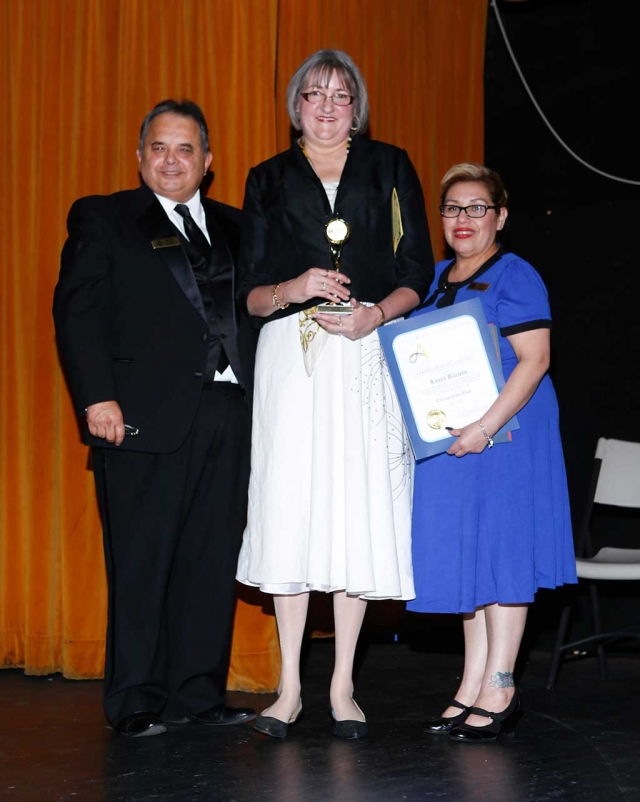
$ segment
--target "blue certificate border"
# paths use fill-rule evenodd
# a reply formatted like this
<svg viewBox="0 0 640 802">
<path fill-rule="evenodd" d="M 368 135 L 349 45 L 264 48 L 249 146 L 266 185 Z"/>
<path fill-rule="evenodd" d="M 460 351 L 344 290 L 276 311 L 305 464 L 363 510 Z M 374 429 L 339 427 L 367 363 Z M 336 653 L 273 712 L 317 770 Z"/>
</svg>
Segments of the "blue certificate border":
<svg viewBox="0 0 640 802">
<path fill-rule="evenodd" d="M 377 329 L 381 344 L 397 394 L 416 460 L 421 460 L 446 451 L 454 440 L 447 438 L 431 443 L 423 440 L 419 433 L 398 365 L 393 344 L 396 337 L 407 332 L 419 330 L 441 322 L 465 315 L 472 317 L 476 320 L 490 367 L 499 393 L 503 389 L 505 383 L 500 360 L 496 352 L 494 341 L 488 326 L 480 299 L 475 298 L 463 302 L 429 312 L 416 315 L 405 320 L 395 322 Z M 493 439 L 497 442 L 508 442 L 508 432 L 520 428 L 515 415 L 496 434 Z"/>
</svg>

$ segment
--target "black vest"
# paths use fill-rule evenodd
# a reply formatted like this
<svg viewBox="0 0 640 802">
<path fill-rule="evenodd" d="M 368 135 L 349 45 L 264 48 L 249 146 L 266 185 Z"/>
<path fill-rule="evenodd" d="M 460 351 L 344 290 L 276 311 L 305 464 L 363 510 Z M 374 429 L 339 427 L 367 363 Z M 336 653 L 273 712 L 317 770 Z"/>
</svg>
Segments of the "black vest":
<svg viewBox="0 0 640 802">
<path fill-rule="evenodd" d="M 239 384 L 244 385 L 236 339 L 235 311 L 233 293 L 233 261 L 223 233 L 208 216 L 207 225 L 211 242 L 211 258 L 209 264 L 176 227 L 193 272 L 203 303 L 209 331 L 209 345 L 204 380 L 213 382 L 216 371 L 222 373 L 230 363 Z"/>
</svg>

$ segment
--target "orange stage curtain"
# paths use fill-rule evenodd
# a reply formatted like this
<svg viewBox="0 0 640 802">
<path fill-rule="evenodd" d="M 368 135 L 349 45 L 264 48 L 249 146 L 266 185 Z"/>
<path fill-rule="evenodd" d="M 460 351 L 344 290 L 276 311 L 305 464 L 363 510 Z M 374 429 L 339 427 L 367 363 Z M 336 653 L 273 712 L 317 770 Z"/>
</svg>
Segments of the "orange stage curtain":
<svg viewBox="0 0 640 802">
<path fill-rule="evenodd" d="M 61 671 L 70 678 L 102 676 L 106 599 L 100 528 L 86 449 L 80 444 L 71 404 L 58 365 L 50 310 L 68 208 L 77 196 L 109 192 L 137 185 L 136 149 L 139 127 L 144 114 L 163 96 L 192 97 L 202 105 L 210 124 L 216 178 L 210 194 L 221 200 L 240 206 L 247 170 L 276 150 L 273 87 L 276 52 L 277 0 L 217 0 L 213 2 L 167 2 L 162 5 L 135 0 L 10 0 L 2 4 L 2 61 L 0 66 L 5 110 L 0 123 L 0 142 L 8 158 L 0 200 L 4 231 L 0 263 L 2 344 L 0 351 L 0 419 L 4 433 L 0 447 L 0 661 L 6 666 L 23 666 L 32 675 Z M 255 602 L 238 604 L 232 683 L 254 690 L 270 689 L 277 680 L 279 660 L 273 620 Z"/>
<path fill-rule="evenodd" d="M 289 127 L 284 108 L 284 89 L 296 65 L 316 48 L 328 46 L 345 48 L 362 68 L 371 94 L 372 136 L 406 147 L 421 177 L 433 230 L 439 232 L 436 185 L 452 162 L 483 157 L 482 85 L 486 0 L 385 0 L 166 0 L 154 4 L 141 0 L 0 0 L 0 83 L 4 94 L 0 147 L 5 156 L 0 204 L 3 235 L 0 241 L 0 619 L 0 664 L 38 675 L 59 671 L 71 679 L 102 676 L 106 603 L 102 547 L 92 479 L 56 354 L 50 308 L 68 209 L 75 198 L 137 185 L 135 151 L 141 118 L 160 98 L 188 96 L 201 104 L 209 121 L 216 178 L 209 195 L 240 206 L 247 169 L 289 144 Z M 277 681 L 279 662 L 273 617 L 264 614 L 260 595 L 243 589 L 236 616 L 229 688 L 272 691 Z M 438 232 L 433 245 L 440 251 Z"/>
</svg>

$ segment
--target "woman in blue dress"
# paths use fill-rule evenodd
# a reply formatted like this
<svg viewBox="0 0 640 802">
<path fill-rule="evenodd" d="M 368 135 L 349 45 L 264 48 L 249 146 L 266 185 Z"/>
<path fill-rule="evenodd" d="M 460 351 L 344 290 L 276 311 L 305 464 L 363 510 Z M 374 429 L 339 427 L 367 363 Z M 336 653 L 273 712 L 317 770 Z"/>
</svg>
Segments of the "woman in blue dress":
<svg viewBox="0 0 640 802">
<path fill-rule="evenodd" d="M 427 299 L 414 315 L 479 297 L 489 324 L 495 324 L 506 383 L 495 402 L 479 420 L 449 432 L 454 439 L 448 451 L 419 463 L 416 468 L 413 516 L 413 555 L 416 598 L 406 606 L 414 612 L 462 613 L 465 645 L 464 673 L 455 697 L 441 715 L 427 722 L 426 730 L 462 742 L 492 741 L 502 732 L 513 728 L 521 713 L 513 673 L 530 603 L 539 587 L 550 588 L 576 581 L 571 523 L 555 393 L 548 375 L 551 319 L 546 289 L 536 270 L 523 259 L 502 249 L 495 239 L 507 219 L 506 192 L 498 173 L 476 163 L 453 166 L 442 179 L 441 210 L 445 238 L 456 258 L 439 263 Z M 513 432 L 511 442 L 493 445 L 493 435 L 516 413 L 520 428 Z"/>
</svg>

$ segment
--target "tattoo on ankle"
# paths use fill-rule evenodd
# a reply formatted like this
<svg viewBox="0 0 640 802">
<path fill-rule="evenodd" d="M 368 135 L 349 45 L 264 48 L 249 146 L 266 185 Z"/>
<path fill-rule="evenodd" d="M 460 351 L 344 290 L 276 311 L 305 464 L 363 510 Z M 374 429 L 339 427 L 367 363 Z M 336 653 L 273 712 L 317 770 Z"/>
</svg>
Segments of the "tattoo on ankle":
<svg viewBox="0 0 640 802">
<path fill-rule="evenodd" d="M 489 683 L 490 687 L 502 689 L 506 688 L 515 687 L 513 676 L 513 672 L 497 672 L 491 676 Z"/>
</svg>

